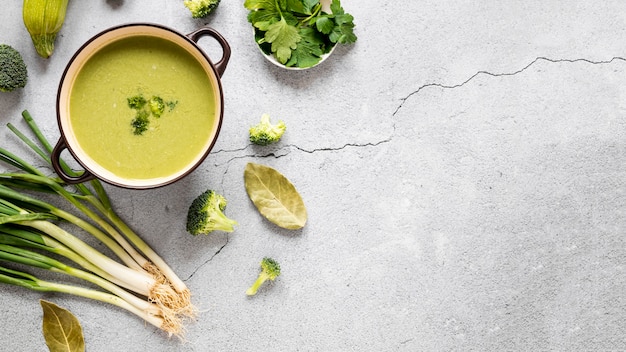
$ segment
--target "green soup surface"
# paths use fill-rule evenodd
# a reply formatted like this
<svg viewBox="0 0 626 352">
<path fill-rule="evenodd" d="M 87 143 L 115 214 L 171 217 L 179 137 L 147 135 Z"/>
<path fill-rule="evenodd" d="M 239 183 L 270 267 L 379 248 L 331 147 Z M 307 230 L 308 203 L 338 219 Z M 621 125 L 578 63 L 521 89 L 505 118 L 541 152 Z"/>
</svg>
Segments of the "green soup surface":
<svg viewBox="0 0 626 352">
<path fill-rule="evenodd" d="M 216 113 L 216 96 L 213 85 L 201 64 L 183 48 L 167 40 L 150 36 L 136 36 L 119 40 L 106 46 L 94 54 L 82 67 L 75 80 L 70 93 L 70 122 L 79 147 L 95 162 L 105 169 L 123 179 L 151 179 L 170 176 L 186 168 L 204 150 L 212 132 Z M 137 96 L 145 97 L 148 101 L 152 97 L 160 97 L 167 104 L 161 116 L 149 116 L 146 131 L 137 135 L 132 124 L 139 111 L 129 106 L 128 99 Z M 148 103 L 144 113 L 150 115 Z"/>
</svg>

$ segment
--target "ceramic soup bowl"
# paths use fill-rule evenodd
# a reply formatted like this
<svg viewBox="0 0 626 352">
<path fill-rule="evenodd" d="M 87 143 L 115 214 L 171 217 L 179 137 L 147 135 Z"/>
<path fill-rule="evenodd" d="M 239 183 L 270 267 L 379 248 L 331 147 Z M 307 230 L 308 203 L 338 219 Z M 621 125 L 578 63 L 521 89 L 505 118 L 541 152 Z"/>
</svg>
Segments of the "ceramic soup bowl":
<svg viewBox="0 0 626 352">
<path fill-rule="evenodd" d="M 52 153 L 53 167 L 61 179 L 68 183 L 81 183 L 95 178 L 117 186 L 134 189 L 145 189 L 163 186 L 179 180 L 197 168 L 208 155 L 217 139 L 223 119 L 223 93 L 220 79 L 230 58 L 230 46 L 219 33 L 206 26 L 186 35 L 164 26 L 147 23 L 131 23 L 107 29 L 87 41 L 70 60 L 62 76 L 57 95 L 57 120 L 61 135 Z M 198 45 L 198 40 L 206 36 L 213 38 L 222 47 L 222 57 L 215 64 Z M 61 155 L 66 149 L 85 171 L 71 171 L 61 160 Z"/>
</svg>

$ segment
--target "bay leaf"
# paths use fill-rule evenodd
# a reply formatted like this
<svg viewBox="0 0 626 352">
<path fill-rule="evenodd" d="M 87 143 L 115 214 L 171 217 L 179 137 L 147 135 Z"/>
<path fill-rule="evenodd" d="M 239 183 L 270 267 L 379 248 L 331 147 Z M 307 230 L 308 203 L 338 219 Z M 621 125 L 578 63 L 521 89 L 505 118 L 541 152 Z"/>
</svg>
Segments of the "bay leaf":
<svg viewBox="0 0 626 352">
<path fill-rule="evenodd" d="M 279 172 L 271 167 L 254 163 L 248 163 L 245 168 L 244 173 L 244 179 L 245 187 L 249 197 L 261 214 L 271 222 L 280 227 L 288 229 L 300 229 L 306 224 L 307 218 L 307 212 L 303 200 L 293 184 L 283 175 Z"/>
<path fill-rule="evenodd" d="M 52 303 L 44 300 L 39 300 L 43 310 L 43 322 L 42 327 L 45 340 L 50 352 L 85 352 L 85 346 L 82 328 L 77 318 L 71 312 Z"/>
</svg>

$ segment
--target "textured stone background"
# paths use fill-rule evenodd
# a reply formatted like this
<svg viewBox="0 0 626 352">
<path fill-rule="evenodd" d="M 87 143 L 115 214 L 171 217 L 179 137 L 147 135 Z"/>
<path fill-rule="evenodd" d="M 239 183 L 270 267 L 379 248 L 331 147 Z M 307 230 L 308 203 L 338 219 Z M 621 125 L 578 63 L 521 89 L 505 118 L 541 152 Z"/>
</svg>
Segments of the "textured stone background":
<svg viewBox="0 0 626 352">
<path fill-rule="evenodd" d="M 305 72 L 282 71 L 265 61 L 254 46 L 242 1 L 223 1 L 215 15 L 205 20 L 192 20 L 180 0 L 71 1 L 54 56 L 48 61 L 37 58 L 21 21 L 21 1 L 6 2 L 0 12 L 0 41 L 21 50 L 30 68 L 30 84 L 19 93 L 0 94 L 0 122 L 21 125 L 20 112 L 28 108 L 52 140 L 58 138 L 54 107 L 59 76 L 75 50 L 91 36 L 110 26 L 136 21 L 162 23 L 187 34 L 206 23 L 221 32 L 232 46 L 232 57 L 222 81 L 225 94 L 225 120 L 220 138 L 210 157 L 192 175 L 173 185 L 150 191 L 131 191 L 108 187 L 117 209 L 165 258 L 193 290 L 196 304 L 204 311 L 189 327 L 184 342 L 172 340 L 124 311 L 82 299 L 1 286 L 2 351 L 45 351 L 38 298 L 45 298 L 71 310 L 81 321 L 89 351 L 395 351 L 502 350 L 626 351 L 626 239 L 626 4 L 622 1 L 452 1 L 384 2 L 343 0 L 344 9 L 355 16 L 357 44 L 338 48 L 328 62 Z M 303 231 L 280 230 L 260 217 L 244 192 L 242 177 L 246 162 L 257 162 L 275 167 L 293 181 L 307 204 L 310 219 Z M 230 201 L 226 213 L 240 223 L 234 233 L 191 238 L 184 230 L 185 213 L 192 199 L 208 187 L 221 192 Z M 252 147 L 247 139 L 247 129 L 265 112 L 286 121 L 289 129 L 280 144 L 267 148 Z M 282 263 L 283 275 L 251 300 L 243 294 L 258 272 L 258 260 L 270 255 Z M 2 147 L 16 149 L 16 139 L 4 127 L 0 132 Z M 215 58 L 220 53 L 209 39 L 200 43 Z"/>
</svg>

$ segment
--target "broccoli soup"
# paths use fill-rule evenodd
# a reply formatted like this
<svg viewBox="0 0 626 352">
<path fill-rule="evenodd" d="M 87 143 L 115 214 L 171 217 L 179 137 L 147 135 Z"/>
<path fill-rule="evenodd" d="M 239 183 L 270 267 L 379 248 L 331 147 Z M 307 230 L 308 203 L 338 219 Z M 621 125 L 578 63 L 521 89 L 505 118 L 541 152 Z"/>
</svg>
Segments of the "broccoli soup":
<svg viewBox="0 0 626 352">
<path fill-rule="evenodd" d="M 183 170 L 196 161 L 210 142 L 216 117 L 216 89 L 201 63 L 181 46 L 167 40 L 151 36 L 133 36 L 118 40 L 105 46 L 95 53 L 83 64 L 72 85 L 69 101 L 70 127 L 80 149 L 97 165 L 117 176 L 126 179 L 156 179 L 170 176 Z"/>
</svg>

